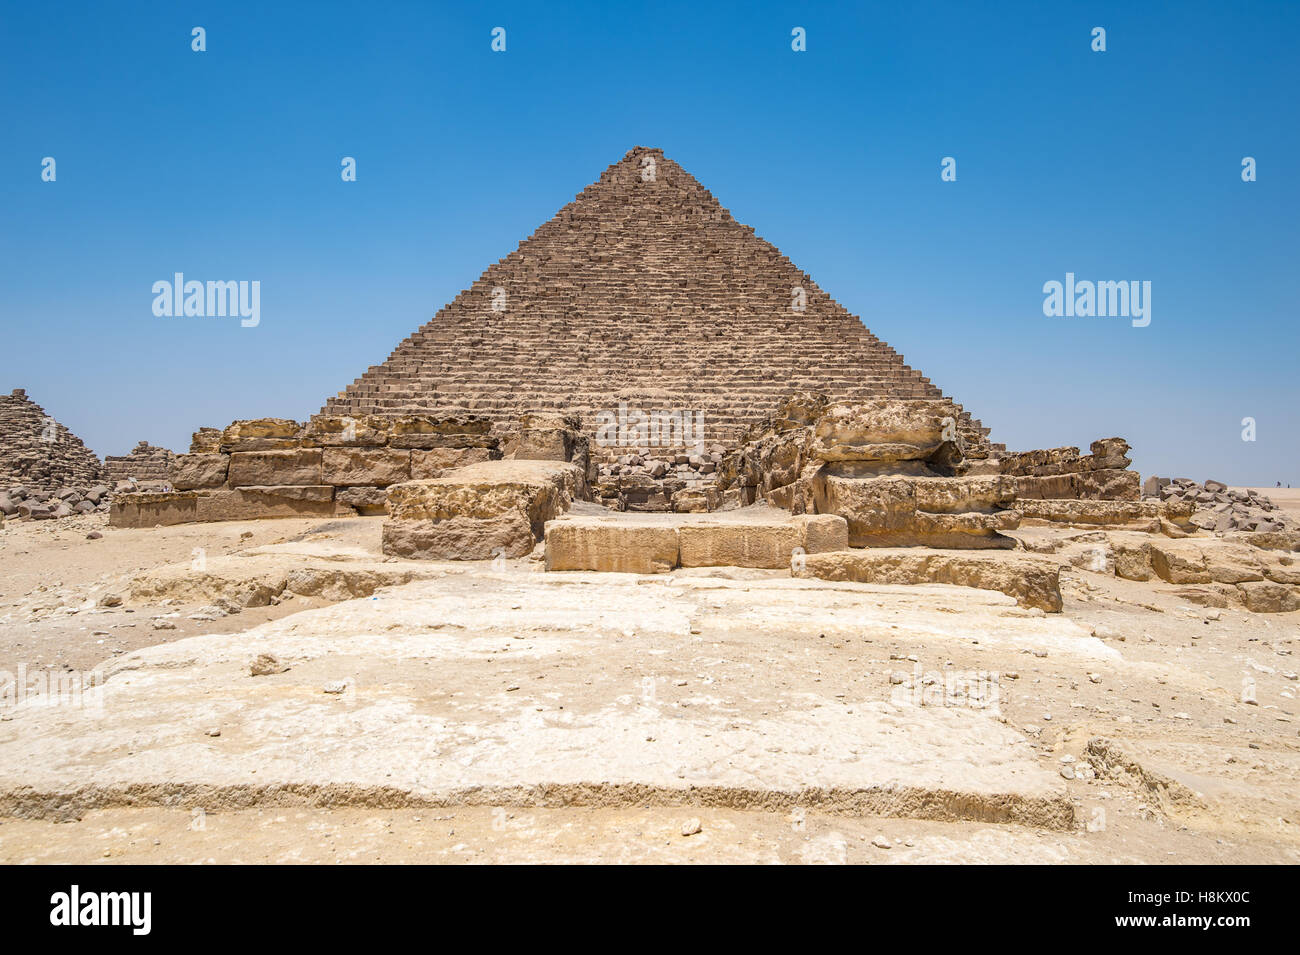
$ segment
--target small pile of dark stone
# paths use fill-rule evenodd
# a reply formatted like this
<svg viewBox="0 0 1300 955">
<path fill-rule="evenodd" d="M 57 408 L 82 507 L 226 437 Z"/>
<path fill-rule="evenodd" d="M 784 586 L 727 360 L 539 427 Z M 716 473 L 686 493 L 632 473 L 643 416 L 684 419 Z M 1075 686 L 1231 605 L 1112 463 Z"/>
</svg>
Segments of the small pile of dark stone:
<svg viewBox="0 0 1300 955">
<path fill-rule="evenodd" d="M 15 484 L 0 492 L 0 513 L 7 519 L 49 520 L 95 513 L 108 513 L 113 493 L 134 491 L 140 488 L 132 481 L 121 481 L 114 489 L 103 483 L 82 487 L 41 488 Z"/>
<path fill-rule="evenodd" d="M 1189 521 L 1199 529 L 1221 533 L 1232 531 L 1256 531 L 1265 532 L 1289 529 L 1295 523 L 1277 505 L 1266 496 L 1252 489 L 1231 489 L 1221 481 L 1208 480 L 1201 485 L 1187 478 L 1168 479 L 1152 477 L 1144 484 L 1144 496 L 1191 503 L 1196 508 Z"/>
</svg>

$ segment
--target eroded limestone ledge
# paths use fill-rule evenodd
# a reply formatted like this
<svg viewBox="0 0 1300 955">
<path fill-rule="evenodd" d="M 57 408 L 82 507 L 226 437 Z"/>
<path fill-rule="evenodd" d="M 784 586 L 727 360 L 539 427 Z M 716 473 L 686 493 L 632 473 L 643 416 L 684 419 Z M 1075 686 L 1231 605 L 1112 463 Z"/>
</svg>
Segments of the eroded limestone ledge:
<svg viewBox="0 0 1300 955">
<path fill-rule="evenodd" d="M 1073 499 L 1021 499 L 1015 502 L 1025 524 L 1052 523 L 1092 527 L 1097 526 L 1114 527 L 1135 526 L 1155 532 L 1161 529 L 1163 520 L 1185 531 L 1194 529 L 1187 523 L 1193 508 L 1180 502 L 1134 501 L 1112 501 Z"/>
<path fill-rule="evenodd" d="M 1059 580 L 1060 565 L 1055 561 L 1016 555 L 906 548 L 872 548 L 809 555 L 793 575 L 827 580 L 882 584 L 947 584 L 996 591 L 1012 596 L 1023 606 L 1055 613 L 1063 609 Z"/>
</svg>

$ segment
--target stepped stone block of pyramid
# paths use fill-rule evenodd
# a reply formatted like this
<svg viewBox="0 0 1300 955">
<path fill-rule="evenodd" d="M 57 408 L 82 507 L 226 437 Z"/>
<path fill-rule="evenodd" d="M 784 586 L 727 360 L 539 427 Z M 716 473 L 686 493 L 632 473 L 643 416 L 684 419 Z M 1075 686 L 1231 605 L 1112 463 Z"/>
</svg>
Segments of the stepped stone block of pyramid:
<svg viewBox="0 0 1300 955">
<path fill-rule="evenodd" d="M 100 481 L 103 470 L 100 460 L 81 440 L 29 398 L 24 389 L 16 388 L 8 395 L 0 395 L 0 487 L 20 485 L 30 488 L 51 490 L 67 486 L 83 487 Z"/>
<path fill-rule="evenodd" d="M 739 222 L 693 177 L 657 149 L 636 147 L 396 348 L 383 364 L 373 367 L 324 406 L 321 414 L 354 416 L 461 410 L 488 416 L 503 426 L 527 411 L 556 411 L 578 415 L 584 431 L 594 435 L 599 415 L 617 413 L 621 402 L 647 413 L 672 409 L 703 414 L 705 442 L 733 445 L 746 427 L 765 419 L 793 391 L 817 391 L 838 402 L 878 397 L 937 398 L 943 394 L 775 248 Z M 962 429 L 982 439 L 988 432 L 962 410 Z"/>
</svg>

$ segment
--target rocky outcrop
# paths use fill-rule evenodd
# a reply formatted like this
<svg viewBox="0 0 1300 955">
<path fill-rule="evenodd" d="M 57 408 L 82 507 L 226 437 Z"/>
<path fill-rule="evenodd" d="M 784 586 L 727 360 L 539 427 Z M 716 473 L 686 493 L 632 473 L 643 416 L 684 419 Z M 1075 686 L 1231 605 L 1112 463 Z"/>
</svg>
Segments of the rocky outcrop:
<svg viewBox="0 0 1300 955">
<path fill-rule="evenodd" d="M 1046 559 L 1018 555 L 959 553 L 907 548 L 903 549 L 871 549 L 822 553 L 808 556 L 794 576 L 878 584 L 945 584 L 997 591 L 1014 597 L 1021 606 L 1040 609 L 1046 612 L 1059 612 L 1062 608 L 1059 580 L 1060 564 Z"/>
<path fill-rule="evenodd" d="M 1182 586 L 1179 595 L 1194 602 L 1217 607 L 1239 606 L 1254 612 L 1285 612 L 1300 609 L 1300 555 L 1293 551 L 1269 549 L 1249 544 L 1253 535 L 1244 534 L 1235 539 L 1201 537 L 1167 540 L 1131 534 L 1115 534 L 1104 542 L 1089 547 L 1100 559 L 1081 562 L 1087 569 L 1103 569 L 1123 578 L 1138 581 L 1159 581 Z"/>
</svg>

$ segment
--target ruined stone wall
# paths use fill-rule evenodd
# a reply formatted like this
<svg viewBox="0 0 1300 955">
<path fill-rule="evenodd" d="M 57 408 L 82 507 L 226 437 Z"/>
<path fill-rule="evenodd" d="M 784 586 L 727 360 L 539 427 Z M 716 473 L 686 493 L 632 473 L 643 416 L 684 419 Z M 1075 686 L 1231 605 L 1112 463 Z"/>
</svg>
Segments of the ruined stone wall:
<svg viewBox="0 0 1300 955">
<path fill-rule="evenodd" d="M 168 474 L 171 492 L 118 495 L 114 500 L 112 523 L 119 526 L 291 516 L 344 515 L 376 515 L 385 513 L 388 486 L 439 477 L 450 470 L 503 457 L 503 444 L 517 460 L 558 460 L 578 464 L 585 478 L 591 465 L 585 436 L 574 430 L 574 420 L 554 415 L 525 415 L 510 430 L 496 429 L 491 419 L 473 414 L 354 416 L 317 415 L 304 424 L 289 419 L 269 418 L 238 421 L 223 430 L 204 428 L 194 433 L 190 453 L 174 456 Z"/>
<path fill-rule="evenodd" d="M 1016 497 L 1029 500 L 1092 500 L 1137 501 L 1140 496 L 1140 481 L 1137 472 L 1126 470 L 1131 462 L 1127 456 L 1131 446 L 1121 438 L 1107 438 L 1092 442 L 1089 455 L 1082 455 L 1076 446 L 1033 451 L 1002 453 L 999 458 L 1001 473 L 1016 478 Z"/>
<path fill-rule="evenodd" d="M 133 479 L 140 483 L 167 483 L 170 479 L 170 471 L 175 456 L 173 452 L 164 448 L 150 445 L 147 441 L 140 441 L 128 455 L 106 456 L 104 467 L 104 476 L 107 483 L 114 486 L 119 482 Z"/>
</svg>

